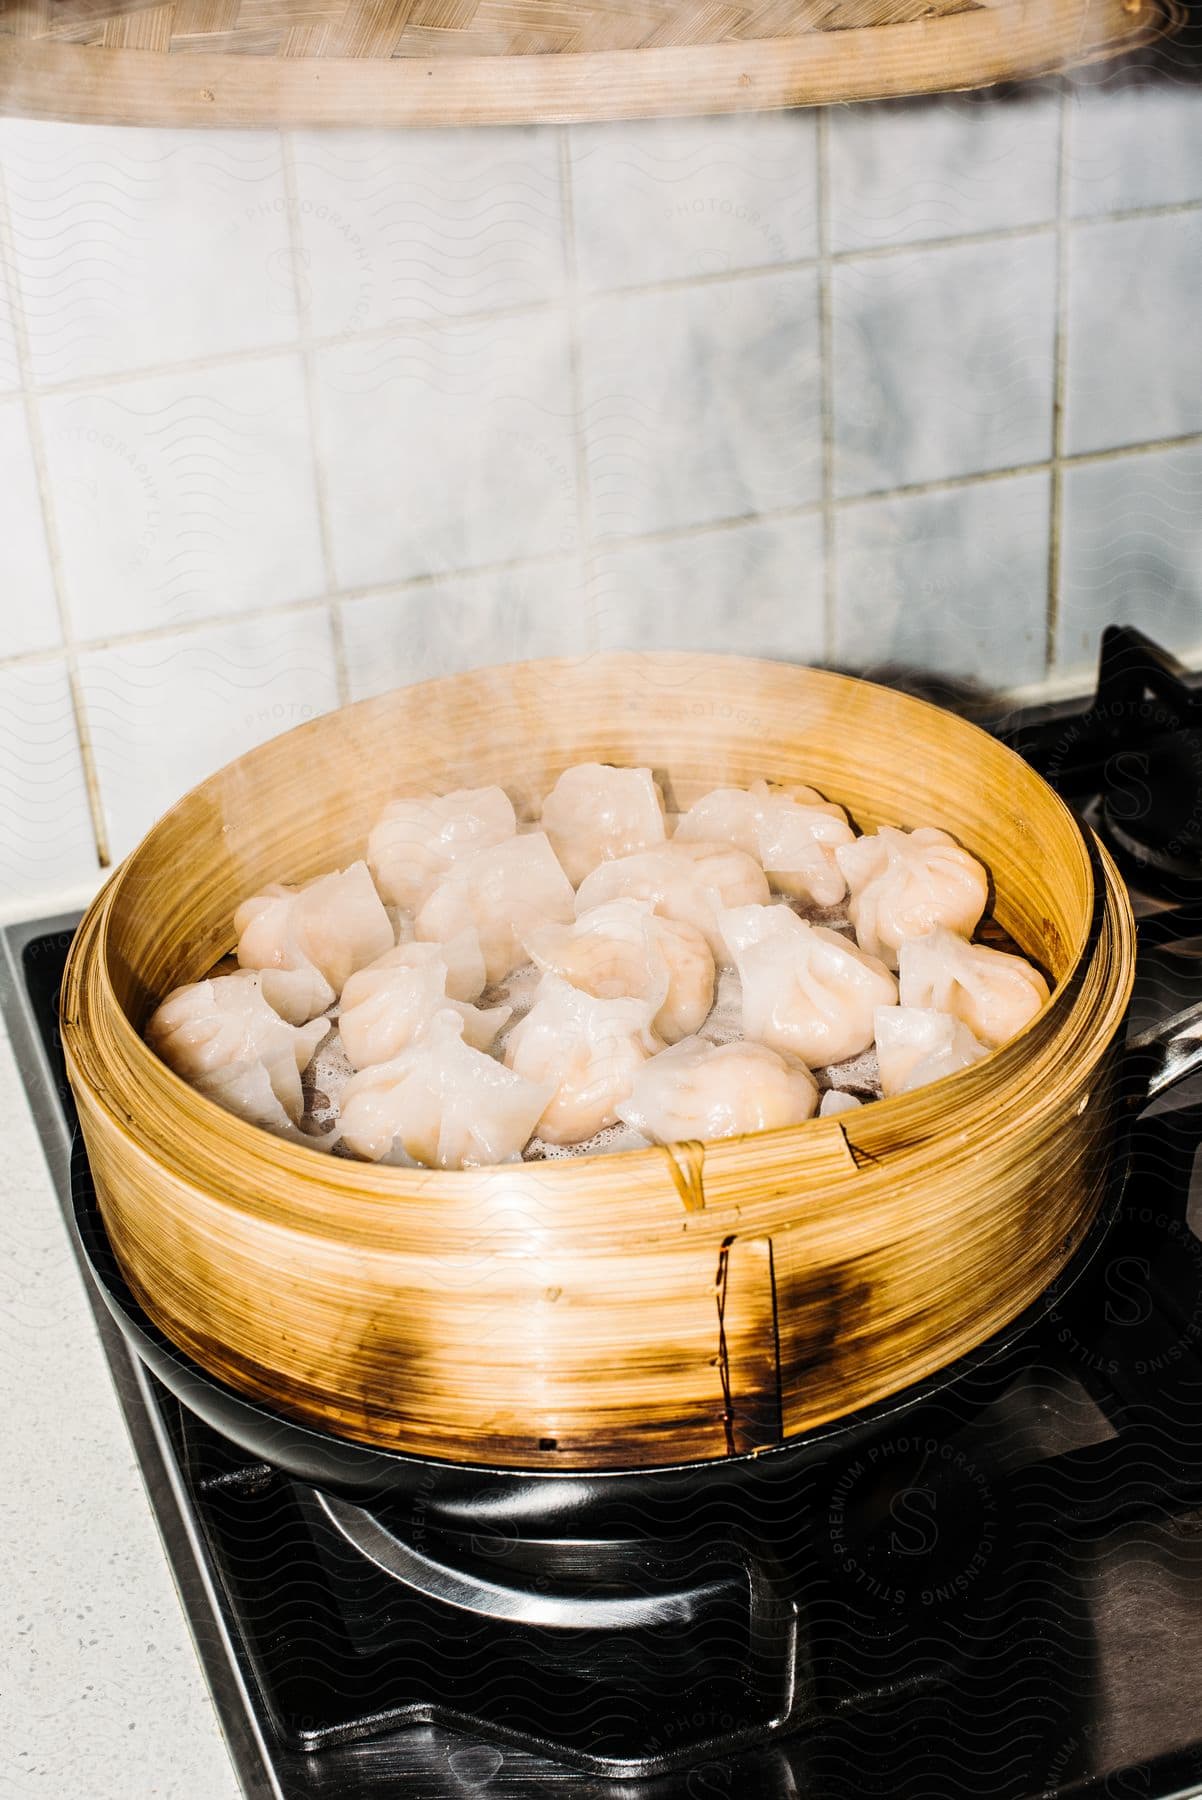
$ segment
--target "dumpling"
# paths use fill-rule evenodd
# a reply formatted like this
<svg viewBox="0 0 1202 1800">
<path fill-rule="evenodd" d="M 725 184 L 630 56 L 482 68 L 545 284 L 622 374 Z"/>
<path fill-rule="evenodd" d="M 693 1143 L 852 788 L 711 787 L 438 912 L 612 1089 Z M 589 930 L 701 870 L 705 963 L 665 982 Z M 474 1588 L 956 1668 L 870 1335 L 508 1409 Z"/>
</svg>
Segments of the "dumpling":
<svg viewBox="0 0 1202 1800">
<path fill-rule="evenodd" d="M 264 997 L 259 975 L 245 971 L 176 988 L 157 1008 L 146 1025 L 146 1040 L 167 1065 L 201 1092 L 251 1122 L 292 1137 L 304 1107 L 300 1075 L 331 1027 L 323 1018 L 298 1027 L 281 1018 Z"/>
<path fill-rule="evenodd" d="M 1041 973 L 1023 957 L 969 942 L 952 931 L 941 929 L 902 942 L 899 955 L 899 993 L 902 1007 L 929 1009 L 957 1016 L 984 1045 L 997 1046 L 1006 1042 L 1025 1026 L 1049 1000 L 1049 988 Z"/>
<path fill-rule="evenodd" d="M 437 1012 L 450 1009 L 462 1019 L 464 1041 L 477 1050 L 487 1050 L 512 1013 L 509 1006 L 482 1010 L 454 996 L 466 986 L 478 995 L 484 984 L 483 962 L 475 932 L 466 932 L 446 945 L 416 942 L 395 947 L 348 979 L 343 991 L 338 1023 L 343 1051 L 354 1069 L 394 1059 L 411 1043 Z"/>
<path fill-rule="evenodd" d="M 518 1160 L 551 1093 L 549 1084 L 533 1084 L 463 1042 L 461 1019 L 452 1012 L 438 1013 L 421 1034 L 397 1059 L 363 1069 L 351 1077 L 342 1093 L 338 1131 L 343 1145 L 359 1156 L 375 1161 L 388 1157 L 426 1167 L 448 1169 L 483 1166 Z"/>
<path fill-rule="evenodd" d="M 897 1002 L 896 981 L 883 964 L 835 931 L 803 921 L 786 905 L 742 907 L 721 915 L 721 923 L 742 982 L 742 1018 L 746 1036 L 794 1055 L 813 1068 L 843 1061 L 869 1048 L 874 1037 L 874 1013 Z"/>
<path fill-rule="evenodd" d="M 621 897 L 645 901 L 657 913 L 692 925 L 702 934 L 716 959 L 724 957 L 725 946 L 716 918 L 721 909 L 769 901 L 770 893 L 764 872 L 750 855 L 730 845 L 705 841 L 680 842 L 674 838 L 658 849 L 603 863 L 585 877 L 576 895 L 577 915 Z"/>
<path fill-rule="evenodd" d="M 653 913 L 647 903 L 622 898 L 582 912 L 573 926 L 548 924 L 527 935 L 524 946 L 537 967 L 600 999 L 630 997 L 653 1001 L 657 1007 L 653 1023 L 656 1035 L 669 1044 L 697 1030 L 710 1012 L 714 1000 L 715 963 L 705 939 L 695 926 Z"/>
<path fill-rule="evenodd" d="M 823 1094 L 818 1110 L 819 1116 L 825 1118 L 860 1109 L 863 1103 L 859 1097 L 846 1091 L 830 1088 Z"/>
<path fill-rule="evenodd" d="M 677 824 L 674 842 L 707 840 L 728 842 L 761 862 L 774 888 L 795 898 L 808 899 L 822 906 L 833 906 L 844 898 L 848 887 L 835 857 L 837 847 L 855 840 L 844 809 L 811 788 L 800 786 L 774 786 L 760 779 L 746 789 L 719 789 L 695 803 Z"/>
<path fill-rule="evenodd" d="M 260 971 L 264 999 L 284 1018 L 299 1025 L 327 1009 L 338 997 L 349 975 L 377 958 L 394 944 L 394 932 L 365 863 L 359 860 L 344 871 L 319 877 L 299 889 L 275 883 L 243 903 L 234 914 L 234 929 L 238 934 L 237 959 L 241 968 Z"/>
<path fill-rule="evenodd" d="M 629 1096 L 634 1076 L 649 1056 L 662 1047 L 651 1026 L 656 1002 L 633 998 L 598 999 L 549 974 L 541 982 L 533 1007 L 509 1035 L 505 1051 L 506 1066 L 533 1083 L 551 1085 L 551 1095 L 538 1121 L 538 1136 L 559 1145 L 582 1142 L 616 1121 L 618 1105 Z"/>
<path fill-rule="evenodd" d="M 883 827 L 836 849 L 836 858 L 851 891 L 850 915 L 861 947 L 895 969 L 901 942 L 944 926 L 969 938 L 983 914 L 988 896 L 988 876 L 984 867 L 943 830 L 922 826 L 912 831 Z"/>
<path fill-rule="evenodd" d="M 545 919 L 567 924 L 575 915 L 575 894 L 544 832 L 516 836 L 460 859 L 447 870 L 419 911 L 415 927 L 418 940 L 446 942 L 469 928 L 478 932 L 488 983 L 497 983 L 526 958 L 521 936 Z"/>
<path fill-rule="evenodd" d="M 631 1128 L 661 1144 L 690 1139 L 722 1138 L 798 1124 L 812 1117 L 818 1105 L 818 1089 L 807 1068 L 760 1043 L 747 1041 L 717 1045 L 692 1036 L 649 1060 L 634 1076 L 629 1097 L 616 1107 L 618 1117 Z"/>
<path fill-rule="evenodd" d="M 576 886 L 597 864 L 658 846 L 666 840 L 662 795 L 648 768 L 621 768 L 599 763 L 585 763 L 569 768 L 560 776 L 542 804 L 541 824 L 572 883 Z"/>
<path fill-rule="evenodd" d="M 989 1053 L 963 1022 L 951 1015 L 933 1010 L 897 1006 L 882 1008 L 876 1015 L 875 1035 L 882 1090 L 886 1096 L 903 1094 L 967 1067 Z"/>
<path fill-rule="evenodd" d="M 512 838 L 517 830 L 513 805 L 500 787 L 492 786 L 478 789 L 461 789 L 442 796 L 426 793 L 398 799 L 386 806 L 369 835 L 366 856 L 382 897 L 391 904 L 417 911 L 447 869 L 462 857 Z"/>
</svg>

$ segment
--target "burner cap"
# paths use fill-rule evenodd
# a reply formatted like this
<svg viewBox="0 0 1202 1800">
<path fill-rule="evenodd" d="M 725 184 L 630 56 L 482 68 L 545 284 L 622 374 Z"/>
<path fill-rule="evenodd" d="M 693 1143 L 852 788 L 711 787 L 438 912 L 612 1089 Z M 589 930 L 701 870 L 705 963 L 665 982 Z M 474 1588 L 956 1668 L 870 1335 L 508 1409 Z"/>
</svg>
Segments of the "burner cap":
<svg viewBox="0 0 1202 1800">
<path fill-rule="evenodd" d="M 1140 864 L 1166 876 L 1202 882 L 1202 731 L 1180 726 L 1113 753 L 1106 761 L 1103 813 L 1107 833 L 1119 847 Z"/>
</svg>

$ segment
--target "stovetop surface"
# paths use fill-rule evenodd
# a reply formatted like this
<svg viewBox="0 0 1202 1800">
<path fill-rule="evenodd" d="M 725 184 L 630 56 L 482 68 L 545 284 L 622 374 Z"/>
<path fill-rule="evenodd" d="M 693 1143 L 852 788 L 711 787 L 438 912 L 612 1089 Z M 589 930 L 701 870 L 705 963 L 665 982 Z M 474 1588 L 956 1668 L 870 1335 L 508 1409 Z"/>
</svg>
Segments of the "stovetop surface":
<svg viewBox="0 0 1202 1800">
<path fill-rule="evenodd" d="M 242 1454 L 186 1412 L 130 1355 L 105 1312 L 96 1314 L 195 1637 L 246 1793 L 292 1800 L 576 1795 L 615 1800 L 708 1800 L 708 1796 L 900 1797 L 1202 1794 L 1202 1178 L 1194 1170 L 1202 1129 L 1202 1078 L 1149 1107 L 1134 1126 L 1118 1214 L 1082 1276 L 1031 1331 L 978 1373 L 831 1455 L 787 1490 L 685 1549 L 720 1582 L 730 1563 L 797 1605 L 798 1726 L 759 1749 L 723 1749 L 777 1678 L 781 1635 L 756 1625 L 754 1604 L 648 1635 L 520 1626 L 430 1599 L 350 1549 L 312 1494 Z M 1128 679 L 1122 700 L 1015 715 L 997 727 L 1088 817 L 1129 819 L 1147 744 L 1166 735 L 1165 716 L 1138 717 L 1150 693 L 1182 736 L 1189 695 L 1129 678 L 1138 644 L 1111 642 L 1112 665 Z M 1152 865 L 1129 830 L 1120 841 L 1141 927 L 1133 1031 L 1202 1000 L 1202 883 L 1193 883 L 1186 826 L 1158 818 Z M 64 1136 L 75 1124 L 58 1041 L 55 1001 L 71 930 L 8 932 L 20 1016 L 9 1020 L 45 1079 L 40 1121 L 66 1203 Z M 520 1748 L 511 1734 L 558 1737 L 577 1755 L 610 1756 L 641 1742 L 667 1752 L 709 1742 L 687 1767 L 643 1780 L 621 1780 Z M 522 1587 L 528 1548 L 493 1529 L 453 1548 L 473 1574 Z M 570 1580 L 605 1592 L 613 1545 L 577 1546 Z M 664 1518 L 649 1488 L 648 1520 L 663 1539 L 698 1523 Z M 425 1719 L 481 1713 L 485 1730 L 453 1730 Z M 443 1556 L 437 1532 L 423 1542 L 419 1521 L 417 1552 Z M 413 1518 L 395 1522 L 398 1541 L 414 1546 Z"/>
</svg>

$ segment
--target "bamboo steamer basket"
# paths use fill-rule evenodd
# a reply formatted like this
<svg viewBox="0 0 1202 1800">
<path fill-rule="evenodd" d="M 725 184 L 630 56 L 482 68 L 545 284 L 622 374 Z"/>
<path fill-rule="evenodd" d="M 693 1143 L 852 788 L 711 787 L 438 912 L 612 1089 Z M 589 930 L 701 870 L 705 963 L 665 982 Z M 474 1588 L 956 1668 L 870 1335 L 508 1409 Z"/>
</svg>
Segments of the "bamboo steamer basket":
<svg viewBox="0 0 1202 1800">
<path fill-rule="evenodd" d="M 248 753 L 203 783 L 161 819 L 91 905 L 71 951 L 61 1002 L 64 1046 L 104 1225 L 136 1300 L 180 1350 L 238 1392 L 315 1428 L 384 1449 L 494 1466 L 560 1472 L 657 1466 L 763 1450 L 906 1387 L 990 1338 L 1033 1301 L 1068 1261 L 1098 1210 L 1112 1129 L 1115 1040 L 1131 989 L 1135 935 L 1127 897 L 1105 853 L 1021 759 L 974 726 L 914 698 L 833 673 L 733 657 L 660 653 L 519 664 L 418 685 L 323 716 Z M 350 1162 L 273 1138 L 195 1093 L 152 1054 L 139 1032 L 166 991 L 203 976 L 233 946 L 232 909 L 269 880 L 302 881 L 359 857 L 376 812 L 398 792 L 499 782 L 528 817 L 562 769 L 582 759 L 651 766 L 677 808 L 718 784 L 804 780 L 843 803 L 859 826 L 936 824 L 952 832 L 992 870 L 992 915 L 1055 979 L 1051 1004 L 1015 1039 L 966 1072 L 855 1113 L 743 1138 L 461 1172 L 415 1171 Z"/>
<path fill-rule="evenodd" d="M 1185 14 L 1177 0 L 773 0 L 715 6 L 707 0 L 557 0 L 452 0 L 11 0 L 0 8 L 0 111 L 35 117 L 166 125 L 429 125 L 588 120 L 783 107 L 974 87 L 1027 77 L 1140 47 L 1173 30 Z"/>
</svg>

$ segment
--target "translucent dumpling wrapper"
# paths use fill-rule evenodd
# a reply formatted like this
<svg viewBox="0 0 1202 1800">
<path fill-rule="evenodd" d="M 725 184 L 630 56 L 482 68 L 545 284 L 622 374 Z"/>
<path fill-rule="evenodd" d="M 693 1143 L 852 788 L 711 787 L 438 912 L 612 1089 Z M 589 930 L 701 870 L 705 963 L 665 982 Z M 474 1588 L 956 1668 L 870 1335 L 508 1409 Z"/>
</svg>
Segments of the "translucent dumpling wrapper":
<svg viewBox="0 0 1202 1800">
<path fill-rule="evenodd" d="M 860 1097 L 844 1091 L 832 1088 L 827 1090 L 822 1096 L 818 1111 L 820 1117 L 825 1118 L 859 1110 L 863 1103 Z"/>
<path fill-rule="evenodd" d="M 726 949 L 718 923 L 718 913 L 727 908 L 769 901 L 770 893 L 766 877 L 753 857 L 731 845 L 706 841 L 679 841 L 674 838 L 661 848 L 601 864 L 584 879 L 576 895 L 577 915 L 621 897 L 648 903 L 656 913 L 694 926 L 704 937 L 715 959 L 723 959 Z"/>
<path fill-rule="evenodd" d="M 487 1050 L 511 1015 L 509 1006 L 482 1010 L 456 996 L 465 987 L 478 994 L 483 984 L 483 962 L 475 932 L 466 932 L 446 945 L 416 942 L 395 947 L 346 981 L 338 1021 L 343 1051 L 354 1069 L 395 1059 L 414 1040 L 439 1011 L 451 1010 L 461 1017 L 464 1041 L 476 1050 Z"/>
<path fill-rule="evenodd" d="M 292 1135 L 304 1108 L 300 1076 L 331 1027 L 323 1018 L 297 1027 L 282 1018 L 265 999 L 258 974 L 248 971 L 216 977 L 175 989 L 157 1008 L 146 1025 L 146 1040 L 163 1061 L 185 1080 L 237 1115 L 284 1135 Z"/>
<path fill-rule="evenodd" d="M 666 837 L 662 795 L 648 768 L 621 768 L 599 763 L 577 764 L 563 773 L 544 800 L 541 814 L 541 824 L 574 886 L 602 862 L 619 858 L 661 845 Z"/>
<path fill-rule="evenodd" d="M 988 1054 L 987 1047 L 978 1041 L 966 1025 L 952 1015 L 928 1009 L 896 1006 L 881 1009 L 876 1016 L 875 1033 L 881 1084 L 885 1096 L 901 1095 L 968 1067 Z"/>
<path fill-rule="evenodd" d="M 238 935 L 237 959 L 241 968 L 260 971 L 264 998 L 283 1018 L 300 1025 L 324 1011 L 338 998 L 348 977 L 394 946 L 394 931 L 365 863 L 359 860 L 344 871 L 322 876 L 300 888 L 273 884 L 243 903 L 234 914 L 234 928 Z"/>
<path fill-rule="evenodd" d="M 369 836 L 366 856 L 382 897 L 391 904 L 416 912 L 449 868 L 459 860 L 514 836 L 517 824 L 512 803 L 501 788 L 491 787 L 457 790 L 443 796 L 425 793 L 394 800 L 385 807 Z"/>
<path fill-rule="evenodd" d="M 794 1059 L 782 1056 L 763 1043 L 745 1041 L 719 1045 L 691 1036 L 651 1059 L 635 1074 L 629 1097 L 617 1106 L 618 1117 L 628 1126 L 659 1143 L 727 1137 L 799 1124 L 813 1116 L 818 1105 L 818 1089 L 808 1070 Z"/>
<path fill-rule="evenodd" d="M 646 902 L 622 898 L 587 910 L 571 925 L 545 924 L 525 938 L 525 948 L 538 969 L 557 976 L 598 999 L 635 998 L 655 1003 L 654 1032 L 667 1044 L 695 1032 L 709 1014 L 714 1001 L 715 963 L 705 938 L 695 926 L 654 913 Z"/>
<path fill-rule="evenodd" d="M 1023 957 L 969 942 L 953 932 L 942 929 L 902 942 L 899 955 L 899 989 L 901 1006 L 949 1013 L 962 1021 L 980 1042 L 997 1047 L 1016 1035 L 1049 1000 L 1049 988 L 1042 974 Z"/>
<path fill-rule="evenodd" d="M 527 958 L 521 939 L 544 920 L 567 924 L 575 917 L 575 893 L 544 832 L 534 832 L 515 837 L 465 857 L 448 869 L 418 913 L 415 927 L 418 940 L 445 943 L 469 929 L 477 931 L 489 984 L 498 982 Z"/>
<path fill-rule="evenodd" d="M 342 1093 L 338 1130 L 342 1146 L 371 1161 L 388 1159 L 431 1168 L 454 1169 L 491 1165 L 518 1160 L 551 1094 L 550 1084 L 530 1082 L 464 1042 L 460 1015 L 449 1011 L 438 1013 L 406 1051 L 391 1061 L 366 1068 L 351 1076 Z"/>
<path fill-rule="evenodd" d="M 549 1084 L 552 1093 L 538 1121 L 538 1135 L 551 1144 L 581 1143 L 617 1121 L 619 1105 L 629 1096 L 635 1075 L 650 1056 L 663 1047 L 652 1028 L 656 1002 L 627 997 L 599 999 L 550 974 L 543 978 L 531 1010 L 510 1033 L 505 1052 L 506 1065 L 535 1084 Z"/>
<path fill-rule="evenodd" d="M 836 906 L 846 895 L 847 885 L 835 855 L 837 848 L 855 839 L 844 809 L 807 786 L 775 786 L 761 779 L 746 789 L 718 789 L 700 800 L 679 820 L 673 841 L 725 841 L 759 861 L 777 890 L 822 906 Z"/>
<path fill-rule="evenodd" d="M 988 896 L 988 876 L 984 867 L 945 832 L 935 827 L 920 827 L 912 831 L 882 826 L 879 831 L 837 848 L 835 854 L 851 891 L 850 914 L 860 946 L 895 970 L 901 943 L 943 927 L 970 938 L 984 911 Z"/>
<path fill-rule="evenodd" d="M 874 1014 L 897 1001 L 896 981 L 884 964 L 835 931 L 803 921 L 785 904 L 737 908 L 720 916 L 723 931 L 742 983 L 742 1015 L 744 1034 L 816 1067 L 844 1061 L 868 1049 L 874 1038 Z"/>
</svg>

